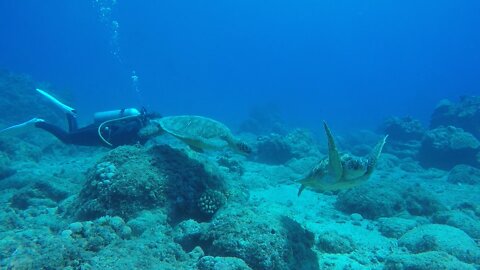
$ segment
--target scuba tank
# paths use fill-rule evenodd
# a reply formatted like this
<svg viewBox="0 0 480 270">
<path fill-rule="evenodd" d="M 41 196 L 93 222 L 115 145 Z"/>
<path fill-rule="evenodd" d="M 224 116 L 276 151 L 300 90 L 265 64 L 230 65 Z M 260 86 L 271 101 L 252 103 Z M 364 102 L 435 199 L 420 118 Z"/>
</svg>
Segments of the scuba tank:
<svg viewBox="0 0 480 270">
<path fill-rule="evenodd" d="M 127 117 L 131 117 L 140 116 L 141 114 L 139 110 L 135 108 L 128 108 L 126 109 L 114 110 L 108 111 L 98 112 L 94 114 L 94 122 L 97 123 L 102 123 L 111 120 Z"/>
</svg>

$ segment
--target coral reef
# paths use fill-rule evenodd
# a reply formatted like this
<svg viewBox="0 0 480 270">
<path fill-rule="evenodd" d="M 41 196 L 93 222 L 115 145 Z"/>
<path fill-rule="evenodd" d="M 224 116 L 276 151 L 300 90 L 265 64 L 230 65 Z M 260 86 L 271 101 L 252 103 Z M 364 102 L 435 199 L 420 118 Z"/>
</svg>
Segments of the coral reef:
<svg viewBox="0 0 480 270">
<path fill-rule="evenodd" d="M 462 129 L 451 126 L 446 127 L 441 127 L 430 130 L 424 135 L 418 155 L 418 159 L 421 165 L 425 167 L 433 167 L 448 170 L 459 164 L 465 164 L 475 166 L 479 164 L 477 158 L 478 150 L 480 146 L 480 142 L 470 133 L 466 132 Z"/>
<path fill-rule="evenodd" d="M 74 215 L 82 220 L 91 220 L 106 215 L 128 217 L 141 210 L 161 206 L 165 204 L 166 175 L 162 173 L 159 169 L 151 165 L 151 158 L 144 149 L 133 146 L 123 146 L 112 150 L 87 173 L 87 180 L 73 207 Z"/>
<path fill-rule="evenodd" d="M 116 215 L 129 218 L 142 210 L 168 206 L 172 215 L 180 218 L 213 214 L 226 201 L 219 199 L 218 193 L 208 193 L 207 190 L 222 190 L 223 186 L 221 178 L 208 173 L 201 163 L 190 158 L 180 151 L 166 146 L 159 146 L 148 149 L 135 146 L 122 146 L 111 151 L 87 173 L 87 180 L 80 194 L 73 207 L 74 215 L 83 220 L 93 219 L 105 215 Z M 206 194 L 204 198 L 205 202 L 199 205 L 202 194 Z"/>
</svg>

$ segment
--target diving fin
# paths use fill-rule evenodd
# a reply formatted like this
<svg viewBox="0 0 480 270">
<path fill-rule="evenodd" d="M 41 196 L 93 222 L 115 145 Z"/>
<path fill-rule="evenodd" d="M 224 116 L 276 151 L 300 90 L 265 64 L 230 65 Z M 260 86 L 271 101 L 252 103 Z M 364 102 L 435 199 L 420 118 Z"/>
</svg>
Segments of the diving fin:
<svg viewBox="0 0 480 270">
<path fill-rule="evenodd" d="M 30 120 L 16 125 L 14 125 L 0 130 L 0 135 L 14 136 L 20 134 L 21 134 L 35 127 L 35 123 L 40 122 L 44 122 L 44 120 L 39 118 L 34 118 Z"/>
<path fill-rule="evenodd" d="M 36 91 L 43 95 L 45 97 L 50 101 L 52 102 L 63 111 L 66 113 L 73 114 L 71 115 L 76 115 L 76 110 L 73 108 L 64 104 L 54 97 L 48 93 L 40 89 L 36 88 Z"/>
</svg>

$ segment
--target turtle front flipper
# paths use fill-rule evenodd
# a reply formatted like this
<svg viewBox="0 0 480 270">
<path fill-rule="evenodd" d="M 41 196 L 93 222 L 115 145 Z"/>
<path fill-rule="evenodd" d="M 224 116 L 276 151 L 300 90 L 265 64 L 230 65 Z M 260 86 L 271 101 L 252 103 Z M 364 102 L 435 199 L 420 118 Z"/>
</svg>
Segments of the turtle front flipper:
<svg viewBox="0 0 480 270">
<path fill-rule="evenodd" d="M 329 167 L 330 171 L 334 177 L 337 181 L 341 179 L 343 174 L 343 168 L 340 156 L 337 148 L 332 134 L 328 126 L 324 120 L 324 128 L 326 133 L 328 144 L 328 145 Z"/>
<path fill-rule="evenodd" d="M 375 168 L 379 157 L 386 142 L 386 140 L 388 137 L 388 135 L 386 135 L 386 136 L 382 138 L 372 150 L 368 157 L 367 170 L 365 174 L 365 177 L 369 177 L 373 172 Z"/>
</svg>

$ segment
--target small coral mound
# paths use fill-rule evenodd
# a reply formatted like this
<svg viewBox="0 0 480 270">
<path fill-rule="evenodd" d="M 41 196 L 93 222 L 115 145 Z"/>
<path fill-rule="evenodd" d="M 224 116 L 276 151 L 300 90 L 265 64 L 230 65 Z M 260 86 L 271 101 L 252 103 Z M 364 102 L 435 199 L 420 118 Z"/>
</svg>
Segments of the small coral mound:
<svg viewBox="0 0 480 270">
<path fill-rule="evenodd" d="M 165 204 L 165 194 L 166 176 L 157 168 L 151 165 L 151 158 L 144 149 L 133 146 L 123 146 L 110 151 L 104 158 L 87 173 L 87 180 L 74 206 L 74 211 L 76 216 L 81 219 L 92 219 L 106 215 L 127 217 L 141 210 L 163 205 Z"/>
<path fill-rule="evenodd" d="M 165 146 L 156 146 L 148 149 L 135 146 L 122 146 L 112 150 L 87 172 L 87 180 L 78 197 L 71 207 L 67 209 L 67 213 L 72 215 L 81 220 L 90 220 L 106 215 L 129 218 L 143 210 L 165 207 L 174 219 L 180 219 L 212 215 L 226 202 L 221 192 L 224 190 L 222 178 L 214 175 L 207 171 L 202 163 L 190 158 L 184 152 Z"/>
<path fill-rule="evenodd" d="M 207 191 L 203 193 L 200 197 L 198 201 L 198 206 L 201 212 L 207 215 L 212 215 L 214 214 L 226 203 L 226 199 L 224 195 L 220 191 L 212 190 L 207 190 Z"/>
</svg>

